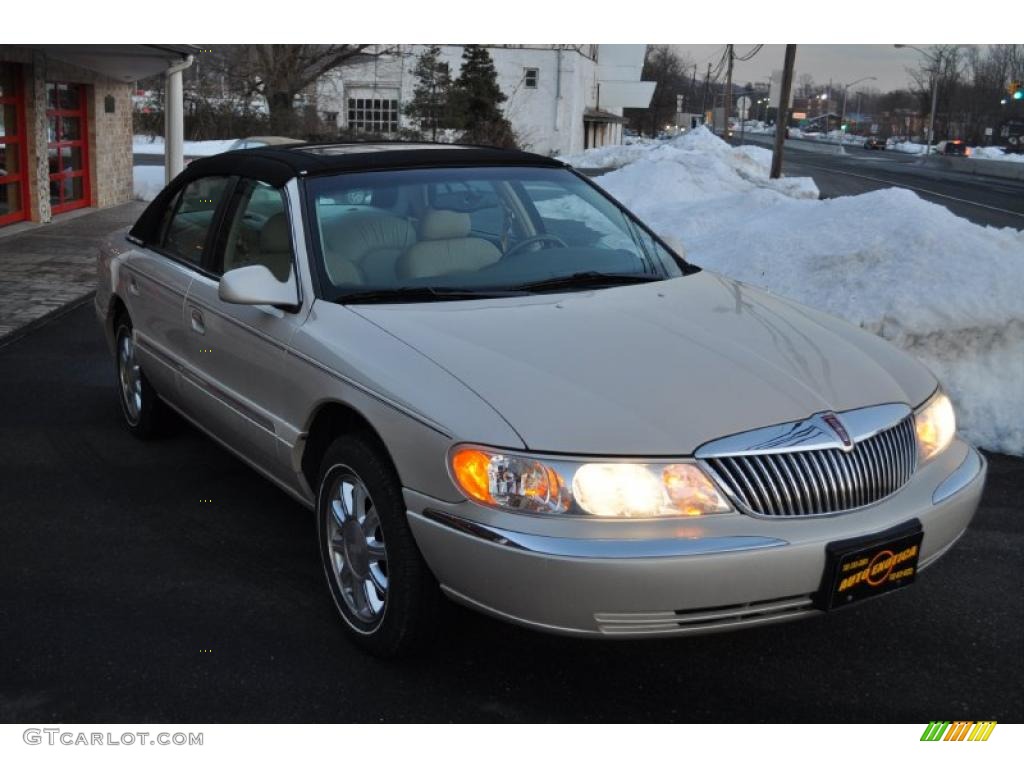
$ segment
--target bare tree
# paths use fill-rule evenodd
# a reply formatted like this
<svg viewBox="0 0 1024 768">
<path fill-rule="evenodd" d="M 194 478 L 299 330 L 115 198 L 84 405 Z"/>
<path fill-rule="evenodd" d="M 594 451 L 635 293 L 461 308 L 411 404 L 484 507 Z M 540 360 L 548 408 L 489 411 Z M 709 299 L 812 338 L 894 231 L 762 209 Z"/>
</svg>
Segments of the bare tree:
<svg viewBox="0 0 1024 768">
<path fill-rule="evenodd" d="M 906 69 L 913 82 L 922 114 L 930 113 L 933 90 L 938 79 L 937 101 L 935 120 L 935 136 L 949 136 L 950 126 L 959 99 L 965 65 L 962 45 L 935 45 L 928 48 L 928 58 L 920 67 Z"/>
<path fill-rule="evenodd" d="M 370 44 L 259 44 L 251 45 L 227 46 L 225 61 L 236 88 L 247 94 L 262 96 L 266 100 L 272 133 L 287 136 L 301 132 L 301 115 L 296 109 L 296 99 L 328 72 L 344 64 L 374 57 L 383 53 Z"/>
<path fill-rule="evenodd" d="M 655 81 L 656 87 L 649 106 L 645 109 L 630 110 L 630 117 L 654 135 L 668 122 L 674 120 L 677 109 L 677 96 L 683 96 L 687 103 L 693 104 L 697 101 L 696 94 L 691 92 L 693 84 L 690 74 L 693 64 L 682 57 L 669 45 L 650 46 L 647 50 L 642 73 L 643 81 Z"/>
<path fill-rule="evenodd" d="M 797 79 L 796 94 L 797 98 L 806 99 L 812 98 L 818 91 L 813 75 L 806 73 L 800 73 Z"/>
</svg>

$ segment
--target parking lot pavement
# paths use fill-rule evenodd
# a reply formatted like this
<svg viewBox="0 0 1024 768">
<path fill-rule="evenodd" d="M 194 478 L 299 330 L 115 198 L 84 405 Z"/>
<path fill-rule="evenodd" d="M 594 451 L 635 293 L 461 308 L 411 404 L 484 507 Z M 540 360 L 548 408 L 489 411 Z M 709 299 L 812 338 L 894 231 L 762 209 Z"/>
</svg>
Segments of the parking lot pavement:
<svg viewBox="0 0 1024 768">
<path fill-rule="evenodd" d="M 64 215 L 52 223 L 40 225 L 16 225 L 0 236 L 0 344 L 4 337 L 17 332 L 51 313 L 58 312 L 86 296 L 95 288 L 97 247 L 110 232 L 133 223 L 144 208 L 142 203 L 131 202 L 102 210 L 85 209 Z"/>
<path fill-rule="evenodd" d="M 927 722 L 931 720 L 1024 720 L 1024 602 L 1021 597 L 1024 460 L 992 455 L 984 503 L 964 539 L 910 589 L 830 616 L 736 633 L 663 641 L 597 642 L 545 636 L 508 626 L 453 607 L 437 648 L 424 658 L 388 664 L 364 656 L 346 642 L 322 580 L 311 515 L 214 444 L 184 425 L 163 440 L 147 444 L 132 439 L 120 426 L 109 359 L 88 305 L 47 323 L 0 350 L 0 479 L 3 534 L 0 538 L 0 721 L 87 722 L 456 721 L 664 721 Z"/>
</svg>

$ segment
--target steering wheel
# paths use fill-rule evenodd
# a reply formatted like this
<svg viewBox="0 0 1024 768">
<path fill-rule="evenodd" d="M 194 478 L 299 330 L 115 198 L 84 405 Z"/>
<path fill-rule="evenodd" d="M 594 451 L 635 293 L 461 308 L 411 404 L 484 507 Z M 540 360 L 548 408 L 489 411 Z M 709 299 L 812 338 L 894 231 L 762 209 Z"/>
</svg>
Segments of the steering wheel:
<svg viewBox="0 0 1024 768">
<path fill-rule="evenodd" d="M 550 242 L 555 243 L 558 247 L 565 248 L 569 247 L 566 242 L 556 235 L 546 233 L 529 237 L 517 243 L 505 252 L 505 256 L 508 257 L 513 255 L 530 245 L 542 242 Z"/>
</svg>

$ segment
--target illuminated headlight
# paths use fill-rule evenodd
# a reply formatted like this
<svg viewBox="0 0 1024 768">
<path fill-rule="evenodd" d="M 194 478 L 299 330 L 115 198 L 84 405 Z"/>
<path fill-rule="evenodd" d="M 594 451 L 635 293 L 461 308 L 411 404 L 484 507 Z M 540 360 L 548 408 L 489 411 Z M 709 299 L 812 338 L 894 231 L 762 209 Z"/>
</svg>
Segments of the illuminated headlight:
<svg viewBox="0 0 1024 768">
<path fill-rule="evenodd" d="M 922 461 L 926 461 L 939 453 L 949 445 L 953 438 L 956 431 L 956 419 L 952 403 L 946 395 L 939 390 L 931 399 L 915 412 L 915 428 Z"/>
<path fill-rule="evenodd" d="M 605 518 L 640 518 L 696 516 L 732 511 L 730 507 L 713 482 L 697 465 L 689 463 L 584 463 L 534 458 L 475 447 L 458 447 L 450 455 L 450 465 L 453 478 L 466 497 L 483 504 L 515 512 L 579 515 L 588 515 Z"/>
</svg>

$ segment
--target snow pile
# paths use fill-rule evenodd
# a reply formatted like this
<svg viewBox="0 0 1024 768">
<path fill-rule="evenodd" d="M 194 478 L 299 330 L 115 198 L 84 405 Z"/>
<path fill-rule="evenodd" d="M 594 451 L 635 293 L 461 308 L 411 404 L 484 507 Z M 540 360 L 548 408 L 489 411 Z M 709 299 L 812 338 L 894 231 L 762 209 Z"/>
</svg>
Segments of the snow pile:
<svg viewBox="0 0 1024 768">
<path fill-rule="evenodd" d="M 887 149 L 908 154 L 925 154 L 927 145 L 907 141 L 905 142 L 895 142 L 888 144 Z"/>
<path fill-rule="evenodd" d="M 165 171 L 163 165 L 154 165 L 140 166 L 133 166 L 133 195 L 134 199 L 147 202 L 152 201 L 165 185 L 164 180 Z"/>
<path fill-rule="evenodd" d="M 706 131 L 685 148 L 694 133 L 652 149 L 620 169 L 599 177 L 597 181 L 662 235 L 685 244 L 687 256 L 696 263 L 843 318 L 877 334 L 913 354 L 933 370 L 956 402 L 962 431 L 974 443 L 995 451 L 1024 454 L 1024 294 L 1017 279 L 1024 256 L 1024 232 L 978 226 L 907 190 L 891 188 L 857 196 L 817 200 L 810 180 L 786 179 L 780 184 L 767 180 L 768 150 L 747 146 L 733 149 Z"/>
<path fill-rule="evenodd" d="M 592 168 L 619 168 L 618 175 L 628 183 L 658 190 L 659 197 L 666 195 L 677 202 L 693 202 L 746 192 L 760 187 L 771 188 L 789 196 L 817 199 L 818 189 L 811 178 L 787 178 L 771 180 L 767 177 L 771 161 L 771 151 L 762 147 L 747 145 L 732 147 L 702 126 L 671 140 L 646 145 L 610 146 L 589 150 L 579 155 L 561 159 L 577 167 Z"/>
<path fill-rule="evenodd" d="M 986 147 L 972 147 L 969 151 L 969 156 L 974 159 L 987 160 L 996 160 L 1010 162 L 1017 162 L 1024 163 L 1024 154 L 1007 154 L 1002 147 L 988 146 Z"/>
<path fill-rule="evenodd" d="M 213 155 L 228 151 L 230 147 L 237 139 L 223 139 L 225 140 L 184 141 L 184 156 L 197 157 Z M 164 137 L 151 137 L 143 135 L 133 135 L 133 154 L 149 154 L 164 155 Z"/>
</svg>

